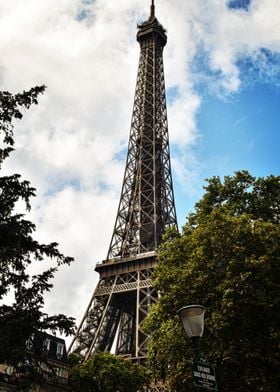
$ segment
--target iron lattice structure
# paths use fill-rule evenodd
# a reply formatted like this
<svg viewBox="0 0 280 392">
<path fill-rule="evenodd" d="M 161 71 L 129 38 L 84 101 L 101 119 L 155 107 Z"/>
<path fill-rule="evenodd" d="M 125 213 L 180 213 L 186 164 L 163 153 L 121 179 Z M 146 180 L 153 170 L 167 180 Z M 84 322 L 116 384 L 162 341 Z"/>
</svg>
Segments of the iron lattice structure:
<svg viewBox="0 0 280 392">
<path fill-rule="evenodd" d="M 157 301 L 157 294 L 152 284 L 152 275 L 156 260 L 156 253 L 166 227 L 177 226 L 171 172 L 163 62 L 163 49 L 167 41 L 166 32 L 156 18 L 154 11 L 154 2 L 152 2 L 150 18 L 138 27 L 137 39 L 141 49 L 126 166 L 118 211 L 107 259 L 95 267 L 100 276 L 99 282 L 72 343 L 69 349 L 80 355 L 86 360 L 97 351 L 111 352 L 113 344 L 117 355 L 129 356 L 138 361 L 146 357 L 146 345 L 148 337 L 142 330 L 143 323 L 151 305 Z"/>
</svg>

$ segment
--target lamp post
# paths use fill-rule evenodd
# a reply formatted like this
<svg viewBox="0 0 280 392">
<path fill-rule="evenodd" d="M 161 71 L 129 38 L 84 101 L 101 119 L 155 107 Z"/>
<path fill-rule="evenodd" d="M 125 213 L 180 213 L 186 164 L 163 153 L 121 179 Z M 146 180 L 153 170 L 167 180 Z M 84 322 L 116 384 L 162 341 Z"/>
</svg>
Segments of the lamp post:
<svg viewBox="0 0 280 392">
<path fill-rule="evenodd" d="M 202 388 L 214 391 L 218 391 L 214 367 L 209 363 L 204 355 L 200 351 L 200 339 L 203 334 L 204 328 L 204 315 L 206 310 L 204 306 L 200 305 L 189 305 L 181 308 L 178 313 L 182 320 L 187 335 L 191 338 L 193 345 L 195 356 L 192 368 L 193 379 L 194 381 L 194 385 L 199 388 Z"/>
<path fill-rule="evenodd" d="M 186 332 L 189 338 L 190 337 L 192 341 L 196 360 L 199 358 L 200 352 L 200 338 L 203 334 L 204 328 L 204 321 L 205 307 L 201 305 L 188 305 L 190 306 L 185 306 L 180 309 L 178 313 L 182 320 Z"/>
</svg>

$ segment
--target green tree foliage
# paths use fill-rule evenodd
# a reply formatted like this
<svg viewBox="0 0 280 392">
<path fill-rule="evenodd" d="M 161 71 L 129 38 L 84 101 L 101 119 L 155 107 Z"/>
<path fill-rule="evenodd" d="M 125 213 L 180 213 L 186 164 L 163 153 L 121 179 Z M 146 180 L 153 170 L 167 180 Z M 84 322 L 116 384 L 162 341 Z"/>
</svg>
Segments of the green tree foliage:
<svg viewBox="0 0 280 392">
<path fill-rule="evenodd" d="M 29 355 L 26 351 L 26 340 L 36 331 L 57 330 L 69 334 L 73 332 L 74 323 L 72 318 L 61 315 L 48 316 L 42 311 L 44 303 L 44 293 L 50 290 L 52 285 L 49 281 L 57 270 L 56 266 L 34 276 L 30 275 L 29 266 L 35 261 L 42 263 L 47 259 L 53 259 L 57 265 L 68 264 L 72 261 L 71 257 L 66 257 L 58 251 L 57 243 L 41 244 L 32 238 L 36 226 L 31 222 L 25 219 L 25 215 L 15 212 L 16 204 L 20 201 L 24 202 L 27 210 L 31 209 L 30 200 L 35 194 L 35 190 L 28 181 L 22 180 L 19 174 L 0 177 L 0 321 L 0 363 L 6 363 L 17 368 L 31 363 Z M 0 168 L 13 150 L 14 143 L 13 128 L 13 121 L 21 119 L 23 110 L 27 109 L 33 104 L 38 104 L 38 96 L 44 92 L 45 86 L 31 88 L 29 91 L 13 95 L 8 92 L 0 92 Z M 7 293 L 13 296 L 13 303 L 5 305 Z"/>
<path fill-rule="evenodd" d="M 280 365 L 279 340 L 280 310 L 279 306 L 280 240 L 279 216 L 280 210 L 280 177 L 254 178 L 246 170 L 225 178 L 223 182 L 217 177 L 208 180 L 204 196 L 196 205 L 195 213 L 190 214 L 181 234 L 170 231 L 160 249 L 155 276 L 155 285 L 162 295 L 152 310 L 146 324 L 147 331 L 153 334 L 149 349 L 150 365 L 158 377 L 167 376 L 173 391 L 194 391 L 190 369 L 193 357 L 190 339 L 186 336 L 176 311 L 184 305 L 199 304 L 206 306 L 205 332 L 202 341 L 202 350 L 210 362 L 215 365 L 219 391 L 261 391 L 278 392 L 280 385 Z"/>
<path fill-rule="evenodd" d="M 73 366 L 70 370 L 70 374 L 69 378 L 71 387 L 73 392 L 138 392 L 142 391 L 147 382 L 146 372 L 144 368 L 133 363 L 129 360 L 106 353 L 96 353 L 91 359 L 84 363 L 78 364 L 74 356 L 70 357 Z"/>
</svg>

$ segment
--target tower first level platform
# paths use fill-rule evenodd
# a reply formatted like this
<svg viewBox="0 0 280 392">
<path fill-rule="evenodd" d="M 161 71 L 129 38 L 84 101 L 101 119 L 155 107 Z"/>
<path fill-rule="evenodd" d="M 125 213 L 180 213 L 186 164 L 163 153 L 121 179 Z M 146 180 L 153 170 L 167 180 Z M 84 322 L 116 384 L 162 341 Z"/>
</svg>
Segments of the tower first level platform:
<svg viewBox="0 0 280 392">
<path fill-rule="evenodd" d="M 113 259 L 97 264 L 96 270 L 100 275 L 99 282 L 79 327 L 76 335 L 69 349 L 82 357 L 86 360 L 96 352 L 100 351 L 105 352 L 113 352 L 118 355 L 128 356 L 132 359 L 140 361 L 146 356 L 146 348 L 148 336 L 143 331 L 143 323 L 148 313 L 150 306 L 156 302 L 157 296 L 156 290 L 152 287 L 152 275 L 156 260 L 156 252 L 153 251 L 127 259 Z"/>
</svg>

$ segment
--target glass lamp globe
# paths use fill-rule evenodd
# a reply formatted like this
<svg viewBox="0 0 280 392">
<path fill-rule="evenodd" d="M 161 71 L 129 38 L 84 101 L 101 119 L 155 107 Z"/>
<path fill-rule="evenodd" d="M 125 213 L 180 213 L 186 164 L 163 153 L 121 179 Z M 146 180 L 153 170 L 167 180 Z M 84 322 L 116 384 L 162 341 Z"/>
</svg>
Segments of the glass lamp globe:
<svg viewBox="0 0 280 392">
<path fill-rule="evenodd" d="M 195 337 L 200 337 L 203 335 L 204 325 L 204 321 L 205 307 L 201 305 L 190 305 L 188 306 L 182 307 L 178 312 L 178 313 L 182 320 L 185 329 L 187 334 L 190 338 Z"/>
</svg>

